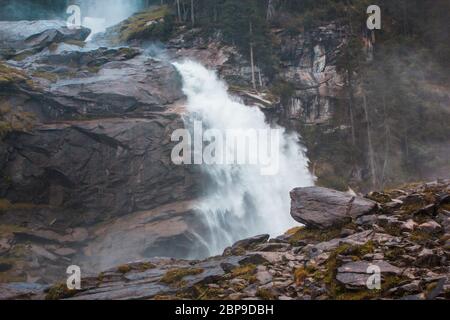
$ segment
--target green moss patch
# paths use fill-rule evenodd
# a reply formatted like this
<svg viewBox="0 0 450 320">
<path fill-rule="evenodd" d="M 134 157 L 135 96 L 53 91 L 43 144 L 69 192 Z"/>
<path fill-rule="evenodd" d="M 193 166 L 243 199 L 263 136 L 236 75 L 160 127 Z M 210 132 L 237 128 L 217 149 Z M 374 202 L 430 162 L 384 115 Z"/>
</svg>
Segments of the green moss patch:
<svg viewBox="0 0 450 320">
<path fill-rule="evenodd" d="M 74 296 L 77 292 L 76 290 L 70 290 L 68 289 L 66 284 L 61 283 L 54 286 L 49 289 L 46 295 L 46 300 L 58 300 L 70 298 Z"/>
<path fill-rule="evenodd" d="M 20 83 L 30 81 L 28 76 L 22 71 L 15 68 L 10 67 L 4 64 L 0 63 L 0 86 L 5 85 L 10 85 L 16 83 Z"/>
<path fill-rule="evenodd" d="M 117 269 L 118 272 L 124 274 L 125 274 L 131 271 L 133 269 L 128 265 L 121 265 L 123 266 L 119 266 Z"/>
<path fill-rule="evenodd" d="M 267 301 L 270 300 L 277 300 L 277 297 L 271 290 L 263 288 L 259 288 L 256 293 L 256 295 L 257 297 Z"/>
<path fill-rule="evenodd" d="M 231 271 L 231 277 L 234 278 L 238 278 L 243 279 L 249 282 L 250 283 L 255 283 L 256 281 L 256 275 L 255 277 L 256 269 L 256 265 L 252 264 L 248 264 L 236 268 Z"/>
<path fill-rule="evenodd" d="M 289 239 L 290 244 L 294 246 L 300 241 L 313 242 L 322 242 L 331 240 L 340 236 L 342 228 L 323 230 L 310 228 L 306 227 L 306 228 L 293 229 L 289 231 L 291 235 Z"/>
<path fill-rule="evenodd" d="M 22 232 L 26 231 L 26 228 L 21 227 L 13 225 L 0 225 L 0 236 L 2 236 L 8 234 L 12 234 L 18 232 Z"/>
</svg>

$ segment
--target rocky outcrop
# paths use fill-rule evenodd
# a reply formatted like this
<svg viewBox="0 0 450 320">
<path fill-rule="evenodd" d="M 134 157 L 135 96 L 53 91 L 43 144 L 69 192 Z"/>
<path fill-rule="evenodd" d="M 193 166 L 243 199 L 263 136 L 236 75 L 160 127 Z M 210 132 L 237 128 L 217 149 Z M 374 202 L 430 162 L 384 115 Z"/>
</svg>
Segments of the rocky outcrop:
<svg viewBox="0 0 450 320">
<path fill-rule="evenodd" d="M 142 54 L 141 50 L 128 48 L 109 49 L 103 48 L 78 48 L 68 49 L 59 53 L 48 52 L 29 57 L 19 62 L 15 62 L 13 66 L 25 69 L 33 81 L 36 91 L 25 91 L 32 99 L 23 101 L 24 108 L 37 114 L 44 120 L 69 120 L 89 117 L 142 116 L 146 113 L 167 111 L 172 106 L 184 98 L 181 88 L 181 82 L 174 67 L 168 63 L 155 60 Z"/>
<path fill-rule="evenodd" d="M 0 21 L 0 57 L 8 59 L 18 55 L 27 56 L 36 53 L 52 44 L 71 41 L 84 41 L 89 35 L 91 31 L 85 27 L 69 29 L 66 22 L 57 20 L 40 20 L 38 21 Z"/>
<path fill-rule="evenodd" d="M 292 204 L 291 205 L 291 215 L 297 221 L 311 227 L 316 227 L 322 229 L 343 225 L 363 216 L 374 212 L 377 206 L 376 203 L 370 200 L 355 196 L 352 196 L 346 193 L 319 187 L 295 188 L 291 193 Z"/>
<path fill-rule="evenodd" d="M 240 241 L 225 251 L 223 255 L 199 261 L 153 258 L 125 264 L 107 270 L 94 277 L 84 277 L 81 291 L 68 291 L 63 283 L 48 287 L 18 285 L 0 285 L 0 291 L 4 292 L 2 298 L 17 299 L 64 299 L 87 300 L 122 299 L 181 299 L 266 300 L 383 299 L 423 300 L 428 299 L 450 299 L 449 259 L 450 215 L 448 199 L 450 192 L 450 180 L 413 185 L 383 193 L 373 193 L 366 196 L 379 206 L 372 214 L 372 219 L 358 219 L 343 226 L 320 229 L 308 227 L 298 227 L 277 238 L 271 239 L 265 234 Z M 417 227 L 406 230 L 402 225 L 410 220 L 419 225 L 425 223 L 441 225 L 438 233 L 423 232 Z M 141 213 L 129 224 L 133 229 L 137 222 L 149 219 L 153 214 Z M 117 224 L 126 230 L 128 224 L 124 221 Z M 431 205 L 435 206 L 433 211 L 425 209 Z M 341 206 L 337 202 L 336 211 Z"/>
</svg>

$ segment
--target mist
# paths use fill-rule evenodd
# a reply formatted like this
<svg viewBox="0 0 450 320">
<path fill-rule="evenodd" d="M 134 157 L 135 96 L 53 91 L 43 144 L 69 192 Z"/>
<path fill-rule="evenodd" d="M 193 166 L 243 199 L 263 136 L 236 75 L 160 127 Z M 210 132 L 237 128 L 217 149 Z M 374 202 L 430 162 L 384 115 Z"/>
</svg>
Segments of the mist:
<svg viewBox="0 0 450 320">
<path fill-rule="evenodd" d="M 107 28 L 119 23 L 138 11 L 142 9 L 144 5 L 144 1 L 138 0 L 131 1 L 129 0 L 83 0 L 75 2 L 81 7 L 82 21 L 82 25 L 92 30 L 91 36 L 97 33 L 104 32 Z"/>
</svg>

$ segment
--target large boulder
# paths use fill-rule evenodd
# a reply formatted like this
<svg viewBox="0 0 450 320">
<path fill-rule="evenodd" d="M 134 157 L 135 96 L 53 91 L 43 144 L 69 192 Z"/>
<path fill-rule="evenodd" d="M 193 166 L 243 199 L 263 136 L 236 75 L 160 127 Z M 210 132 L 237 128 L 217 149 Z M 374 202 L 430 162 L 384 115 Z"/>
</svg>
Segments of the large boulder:
<svg viewBox="0 0 450 320">
<path fill-rule="evenodd" d="M 324 229 L 343 225 L 361 216 L 372 213 L 377 208 L 377 204 L 370 200 L 359 197 L 356 197 L 346 193 L 320 187 L 307 187 L 305 188 L 296 188 L 291 193 L 291 215 L 297 221 L 308 226 Z"/>
<path fill-rule="evenodd" d="M 122 114 L 138 113 L 142 115 L 144 112 L 163 111 L 170 105 L 184 97 L 181 88 L 181 82 L 175 69 L 171 65 L 141 56 L 125 61 L 113 61 L 105 64 L 98 72 L 67 81 L 63 79 L 50 86 L 47 96 L 54 104 L 65 109 L 66 113 L 58 116 L 63 117 L 78 115 L 108 116 Z"/>
<path fill-rule="evenodd" d="M 369 278 L 373 275 L 373 271 L 370 269 L 374 267 L 379 269 L 382 276 L 393 275 L 399 276 L 403 270 L 384 261 L 380 261 L 368 262 L 358 261 L 354 262 L 348 263 L 338 268 L 337 273 L 336 280 L 350 289 L 359 288 L 366 288 Z"/>
<path fill-rule="evenodd" d="M 72 40 L 83 41 L 88 37 L 91 31 L 90 29 L 83 27 L 72 29 L 68 29 L 66 22 L 58 20 L 41 20 L 37 21 L 0 21 L 0 46 L 2 49 L 3 53 L 8 52 L 13 54 L 21 50 L 30 49 L 42 49 L 53 43 L 63 42 Z"/>
</svg>

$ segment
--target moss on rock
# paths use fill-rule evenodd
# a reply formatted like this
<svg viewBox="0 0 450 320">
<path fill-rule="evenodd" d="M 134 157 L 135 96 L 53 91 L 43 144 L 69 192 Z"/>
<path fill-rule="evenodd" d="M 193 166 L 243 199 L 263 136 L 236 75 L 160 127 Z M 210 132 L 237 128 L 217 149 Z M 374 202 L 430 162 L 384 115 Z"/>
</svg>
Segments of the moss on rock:
<svg viewBox="0 0 450 320">
<path fill-rule="evenodd" d="M 256 293 L 256 295 L 257 297 L 267 301 L 272 300 L 277 300 L 277 296 L 270 290 L 265 288 L 259 288 Z"/>
<path fill-rule="evenodd" d="M 200 274 L 204 272 L 204 270 L 200 268 L 181 268 L 179 269 L 174 269 L 167 271 L 160 281 L 165 284 L 174 284 L 181 281 L 184 277 L 196 275 Z"/>
<path fill-rule="evenodd" d="M 58 300 L 70 298 L 74 296 L 77 292 L 76 290 L 69 290 L 66 284 L 61 283 L 56 285 L 55 285 L 49 289 L 46 295 L 46 300 Z"/>
</svg>

